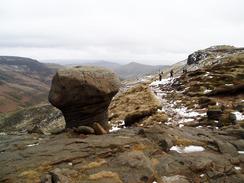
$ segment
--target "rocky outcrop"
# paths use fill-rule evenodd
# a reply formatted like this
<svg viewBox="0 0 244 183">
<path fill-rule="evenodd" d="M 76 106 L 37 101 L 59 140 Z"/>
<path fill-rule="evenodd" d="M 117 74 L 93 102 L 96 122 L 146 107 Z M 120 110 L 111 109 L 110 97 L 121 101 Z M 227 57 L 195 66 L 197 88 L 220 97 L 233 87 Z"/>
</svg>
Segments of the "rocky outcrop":
<svg viewBox="0 0 244 183">
<path fill-rule="evenodd" d="M 145 128 L 140 127 L 123 129 L 118 132 L 102 135 L 98 137 L 94 135 L 90 135 L 85 138 L 66 132 L 57 135 L 49 136 L 24 134 L 20 135 L 0 135 L 0 165 L 1 169 L 0 174 L 0 182 L 18 182 L 22 183 L 31 182 L 64 182 L 75 183 L 79 182 L 90 183 L 137 183 L 167 182 L 225 182 L 239 183 L 244 181 L 243 173 L 244 155 L 238 152 L 243 151 L 244 140 L 236 135 L 244 132 L 241 128 L 234 127 L 229 127 L 222 136 L 219 131 L 213 131 L 209 129 L 201 129 L 190 127 L 178 128 L 168 127 L 165 125 L 151 127 Z M 199 147 L 200 145 L 204 151 L 187 152 L 187 151 L 178 152 L 177 148 Z"/>
<path fill-rule="evenodd" d="M 207 53 L 200 51 L 196 51 L 198 52 L 195 52 L 192 54 L 188 56 L 187 63 L 189 65 L 194 64 L 198 64 L 200 60 L 201 60 L 207 57 L 209 55 Z"/>
<path fill-rule="evenodd" d="M 125 122 L 125 126 L 131 126 L 135 124 L 136 123 L 141 123 L 141 124 L 149 117 L 156 117 L 152 119 L 155 121 L 158 120 L 155 118 L 161 118 L 162 121 L 167 121 L 167 117 L 165 114 L 161 113 L 157 115 L 157 117 L 153 115 L 157 114 L 157 110 L 161 108 L 161 104 L 160 102 L 155 96 L 148 86 L 141 84 L 140 84 L 131 88 L 117 96 L 114 99 L 109 107 L 110 114 L 109 115 L 109 119 L 112 123 L 116 123 L 122 120 L 123 121 Z"/>
<path fill-rule="evenodd" d="M 117 76 L 111 71 L 103 68 L 93 67 L 75 67 L 59 70 L 53 77 L 51 89 L 49 95 L 49 99 L 50 103 L 61 110 L 65 118 L 66 124 L 66 128 L 71 128 L 81 126 L 91 126 L 92 128 L 94 122 L 100 123 L 103 128 L 108 129 L 107 120 L 107 115 L 108 107 L 112 98 L 118 91 L 120 86 L 120 82 Z"/>
<path fill-rule="evenodd" d="M 63 131 L 65 127 L 65 121 L 63 116 L 61 112 L 50 104 L 43 103 L 43 104 L 36 105 L 36 106 L 23 109 L 5 116 L 1 119 L 0 120 L 0 127 L 1 131 L 9 132 L 10 131 L 16 131 L 23 132 L 47 134 L 55 134 Z"/>
</svg>

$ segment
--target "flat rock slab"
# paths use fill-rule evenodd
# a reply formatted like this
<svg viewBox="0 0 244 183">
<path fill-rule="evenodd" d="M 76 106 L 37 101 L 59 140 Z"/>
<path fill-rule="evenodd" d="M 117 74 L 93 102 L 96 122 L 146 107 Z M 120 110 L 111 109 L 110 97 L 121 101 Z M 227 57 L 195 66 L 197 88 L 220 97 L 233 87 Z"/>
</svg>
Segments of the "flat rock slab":
<svg viewBox="0 0 244 183">
<path fill-rule="evenodd" d="M 82 138 L 78 135 L 70 132 L 64 133 L 58 135 L 46 136 L 34 134 L 26 134 L 4 135 L 0 136 L 0 182 L 39 182 L 46 179 L 54 178 L 63 182 L 105 183 L 114 182 L 122 183 L 155 181 L 159 182 L 162 180 L 179 180 L 193 182 L 199 180 L 210 180 L 214 183 L 224 179 L 228 182 L 240 182 L 244 180 L 243 173 L 244 163 L 242 155 L 234 157 L 227 152 L 223 154 L 208 147 L 208 143 L 217 139 L 219 143 L 231 142 L 236 138 L 232 136 L 221 135 L 213 131 L 193 128 L 189 127 L 179 128 L 173 128 L 162 125 L 149 128 L 134 128 L 122 129 L 116 132 L 99 136 L 91 135 Z M 161 146 L 162 140 L 170 138 L 174 146 L 202 145 L 205 149 L 201 152 L 181 153 L 171 150 L 164 151 Z"/>
</svg>

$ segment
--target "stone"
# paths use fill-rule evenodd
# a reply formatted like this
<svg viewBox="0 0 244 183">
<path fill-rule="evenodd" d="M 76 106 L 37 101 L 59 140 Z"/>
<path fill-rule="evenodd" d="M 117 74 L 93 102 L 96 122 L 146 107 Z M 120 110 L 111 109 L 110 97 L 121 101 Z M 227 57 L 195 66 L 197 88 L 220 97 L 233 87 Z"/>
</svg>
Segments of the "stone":
<svg viewBox="0 0 244 183">
<path fill-rule="evenodd" d="M 100 124 L 95 122 L 94 124 L 93 122 L 93 128 L 95 132 L 96 135 L 101 135 L 109 133 L 100 125 Z"/>
<path fill-rule="evenodd" d="M 167 138 L 163 139 L 159 141 L 159 145 L 162 149 L 163 151 L 168 152 L 170 151 L 170 149 L 173 145 L 173 143 L 170 138 Z"/>
<path fill-rule="evenodd" d="M 198 102 L 200 106 L 204 108 L 207 107 L 209 106 L 207 105 L 216 105 L 216 101 L 214 99 L 207 97 L 200 97 Z"/>
<path fill-rule="evenodd" d="M 123 167 L 126 169 L 130 169 L 134 171 L 130 171 L 130 172 L 126 177 L 127 180 L 131 180 L 129 181 L 124 181 L 127 182 L 141 182 L 141 180 L 149 180 L 153 177 L 154 171 L 152 166 L 152 162 L 150 160 L 143 152 L 139 151 L 133 151 L 129 152 L 125 152 L 120 154 L 117 159 L 112 162 L 116 167 Z"/>
<path fill-rule="evenodd" d="M 118 173 L 110 171 L 103 171 L 96 173 L 89 176 L 89 180 L 102 183 L 123 183 L 120 178 L 118 174 Z"/>
<path fill-rule="evenodd" d="M 107 131 L 108 127 L 108 107 L 113 97 L 118 91 L 120 87 L 120 81 L 116 74 L 109 70 L 108 69 L 90 66 L 78 66 L 78 67 L 62 69 L 57 72 L 54 76 L 52 82 L 51 88 L 49 94 L 49 100 L 51 104 L 61 110 L 65 118 L 66 128 L 71 128 L 81 126 L 88 126 L 92 127 L 93 123 L 99 121 L 100 125 L 104 127 Z"/>
<path fill-rule="evenodd" d="M 236 110 L 240 112 L 244 112 L 244 102 L 243 101 L 239 102 L 236 106 Z"/>
<path fill-rule="evenodd" d="M 95 132 L 93 128 L 86 126 L 80 126 L 76 128 L 74 128 L 75 133 L 76 132 L 82 134 L 94 134 Z"/>
<path fill-rule="evenodd" d="M 227 110 L 225 110 L 223 114 L 221 116 L 219 120 L 218 126 L 226 126 L 231 124 L 235 124 L 236 120 L 235 115 L 232 114 L 231 111 Z"/>
<path fill-rule="evenodd" d="M 51 172 L 47 173 L 41 176 L 41 183 L 61 183 L 59 178 L 55 173 Z"/>
<path fill-rule="evenodd" d="M 196 172 L 200 172 L 204 171 L 208 169 L 212 166 L 213 162 L 213 161 L 207 158 L 203 157 L 198 157 L 200 158 L 194 159 L 192 160 L 192 164 L 190 168 L 191 170 L 192 168 L 192 171 Z"/>
<path fill-rule="evenodd" d="M 173 175 L 175 176 L 170 176 L 166 177 L 168 176 L 163 176 L 162 179 L 164 183 L 190 183 L 190 182 L 185 176 L 177 175 Z"/>
<path fill-rule="evenodd" d="M 219 120 L 220 119 L 223 112 L 221 108 L 218 106 L 209 106 L 208 108 L 207 115 L 209 120 Z"/>
<path fill-rule="evenodd" d="M 221 141 L 219 140 L 215 140 L 215 142 L 217 145 L 220 152 L 224 154 L 226 153 L 231 155 L 233 156 L 237 156 L 238 154 L 237 150 L 234 145 L 230 144 L 231 143 Z"/>
</svg>

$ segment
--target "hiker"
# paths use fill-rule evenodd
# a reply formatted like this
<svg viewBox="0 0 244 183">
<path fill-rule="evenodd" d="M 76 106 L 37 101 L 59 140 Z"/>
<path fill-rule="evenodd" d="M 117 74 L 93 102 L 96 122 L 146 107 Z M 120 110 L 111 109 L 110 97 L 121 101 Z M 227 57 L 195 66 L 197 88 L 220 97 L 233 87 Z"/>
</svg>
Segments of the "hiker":
<svg viewBox="0 0 244 183">
<path fill-rule="evenodd" d="M 171 70 L 170 73 L 170 77 L 173 77 L 173 70 Z"/>
<path fill-rule="evenodd" d="M 159 75 L 159 81 L 163 80 L 162 79 L 162 75 L 160 73 Z"/>
<path fill-rule="evenodd" d="M 187 73 L 187 69 L 185 67 L 183 70 L 183 73 Z"/>
</svg>

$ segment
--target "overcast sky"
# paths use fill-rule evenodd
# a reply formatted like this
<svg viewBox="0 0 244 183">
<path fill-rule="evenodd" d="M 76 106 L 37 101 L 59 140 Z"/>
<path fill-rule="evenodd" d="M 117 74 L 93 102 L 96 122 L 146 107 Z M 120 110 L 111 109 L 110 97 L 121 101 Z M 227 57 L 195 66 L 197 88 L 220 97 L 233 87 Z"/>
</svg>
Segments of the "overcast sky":
<svg viewBox="0 0 244 183">
<path fill-rule="evenodd" d="M 193 51 L 215 45 L 224 44 L 233 45 L 239 47 L 244 46 L 244 0 L 0 0 L 0 55 L 13 55 L 29 57 L 40 60 L 51 59 L 90 59 L 107 60 L 119 62 L 126 62 L 135 61 L 147 64 L 171 64 L 184 59 Z"/>
</svg>

